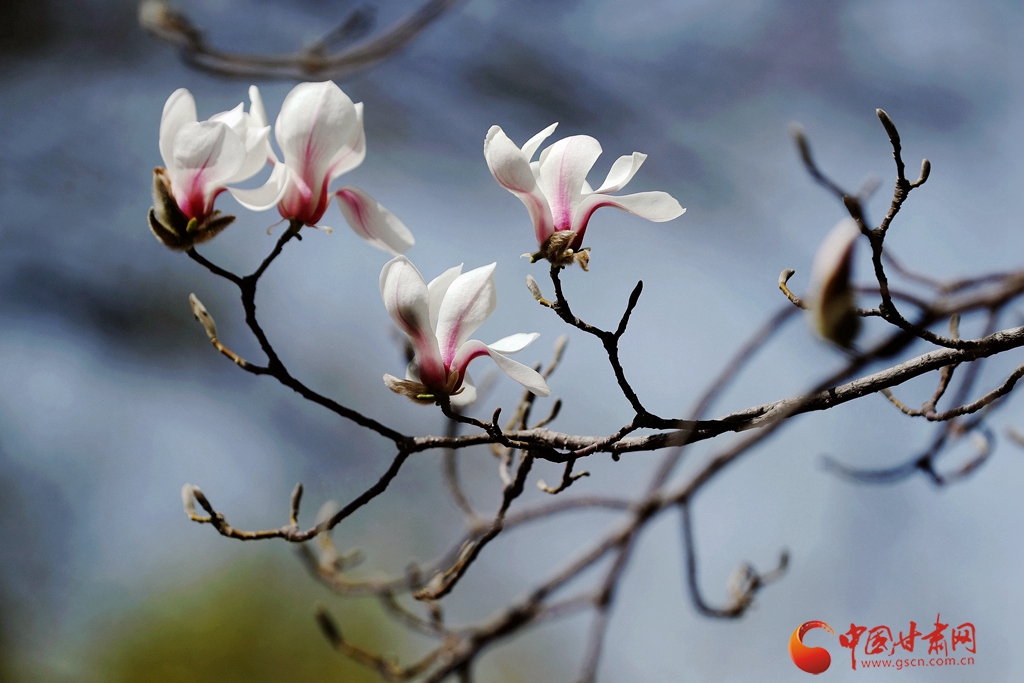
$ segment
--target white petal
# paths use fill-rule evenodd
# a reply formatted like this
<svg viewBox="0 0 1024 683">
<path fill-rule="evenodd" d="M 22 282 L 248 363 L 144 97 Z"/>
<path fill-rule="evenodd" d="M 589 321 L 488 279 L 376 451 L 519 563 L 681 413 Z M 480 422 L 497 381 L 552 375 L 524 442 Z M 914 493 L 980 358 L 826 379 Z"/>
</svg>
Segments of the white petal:
<svg viewBox="0 0 1024 683">
<path fill-rule="evenodd" d="M 251 85 L 248 92 L 251 104 L 250 107 L 250 116 L 252 119 L 252 125 L 261 128 L 269 125 L 261 95 L 257 86 Z"/>
<path fill-rule="evenodd" d="M 160 126 L 159 139 L 159 147 L 165 168 L 170 168 L 173 158 L 173 146 L 175 137 L 183 124 L 197 122 L 197 116 L 194 98 L 187 89 L 181 88 L 172 93 L 164 105 Z"/>
<path fill-rule="evenodd" d="M 510 354 L 519 352 L 525 348 L 541 335 L 538 333 L 518 333 L 506 337 L 488 345 L 491 350 L 503 354 Z"/>
<path fill-rule="evenodd" d="M 556 122 L 541 131 L 528 140 L 522 147 L 522 151 L 528 160 L 532 159 L 536 151 L 539 147 L 554 131 L 559 123 Z"/>
<path fill-rule="evenodd" d="M 288 166 L 303 178 L 308 185 L 319 187 L 327 176 L 328 168 L 338 155 L 354 146 L 362 134 L 362 126 L 355 106 L 347 95 L 332 81 L 318 83 L 302 83 L 293 88 L 285 99 L 275 125 L 275 134 Z"/>
<path fill-rule="evenodd" d="M 480 341 L 470 340 L 460 347 L 452 363 L 452 370 L 458 370 L 464 372 L 470 361 L 477 357 L 484 355 L 489 355 L 503 372 L 533 393 L 539 396 L 548 396 L 552 392 L 541 375 L 531 368 L 494 351 Z"/>
<path fill-rule="evenodd" d="M 179 130 L 174 141 L 171 166 L 167 170 L 172 173 L 172 185 L 175 179 L 174 174 L 182 171 L 201 173 L 203 187 L 212 188 L 220 187 L 238 171 L 245 159 L 245 148 L 242 142 L 230 127 L 220 122 L 198 122 L 184 124 Z"/>
<path fill-rule="evenodd" d="M 639 169 L 647 157 L 647 155 L 639 152 L 635 152 L 631 155 L 619 157 L 612 166 L 604 182 L 596 191 L 598 193 L 605 193 L 618 191 L 628 183 Z"/>
<path fill-rule="evenodd" d="M 498 183 L 516 195 L 527 208 L 534 226 L 538 244 L 542 243 L 554 232 L 548 201 L 538 187 L 536 178 L 527 157 L 508 137 L 498 125 L 490 127 L 484 142 L 484 154 L 489 169 Z"/>
<path fill-rule="evenodd" d="M 496 262 L 486 266 L 474 269 L 457 277 L 449 287 L 438 311 L 436 333 L 442 359 L 450 365 L 457 350 L 468 338 L 493 312 L 497 304 L 497 299 L 493 276 Z"/>
<path fill-rule="evenodd" d="M 662 222 L 674 219 L 686 212 L 676 199 L 665 192 L 656 191 L 620 196 L 612 196 L 595 193 L 584 198 L 578 208 L 571 228 L 579 234 L 584 233 L 591 215 L 595 210 L 604 206 L 611 206 L 654 222 Z"/>
<path fill-rule="evenodd" d="M 248 115 L 244 112 L 244 103 L 239 103 L 233 109 L 213 115 L 208 120 L 212 122 L 219 122 L 224 123 L 233 129 L 240 138 L 244 138 L 245 129 L 248 127 Z"/>
<path fill-rule="evenodd" d="M 245 208 L 255 211 L 262 211 L 274 207 L 282 198 L 286 189 L 288 177 L 290 172 L 285 164 L 277 163 L 266 183 L 262 187 L 251 189 L 244 189 L 228 188 L 233 197 Z"/>
<path fill-rule="evenodd" d="M 441 304 L 448 289 L 452 283 L 461 274 L 463 263 L 447 270 L 428 284 L 430 319 L 432 329 L 436 329 L 438 314 Z"/>
<path fill-rule="evenodd" d="M 270 126 L 261 128 L 249 127 L 244 128 L 242 139 L 246 149 L 246 158 L 242 165 L 233 177 L 226 182 L 240 182 L 252 177 L 263 168 L 271 154 L 271 150 L 269 142 Z"/>
<path fill-rule="evenodd" d="M 361 237 L 372 245 L 394 255 L 403 253 L 413 246 L 415 241 L 412 234 L 401 221 L 364 191 L 347 185 L 336 192 L 339 206 L 351 228 Z"/>
<path fill-rule="evenodd" d="M 357 167 L 362 163 L 366 155 L 365 132 L 363 126 L 363 102 L 354 104 L 358 121 L 358 134 L 340 148 L 328 164 L 329 176 L 332 180 Z"/>
<path fill-rule="evenodd" d="M 412 341 L 415 351 L 421 379 L 426 385 L 434 387 L 443 386 L 447 383 L 447 372 L 441 362 L 436 338 L 430 324 L 428 293 L 427 286 L 417 268 L 405 256 L 399 256 L 386 263 L 380 274 L 380 287 L 382 298 L 390 316 L 399 327 Z"/>
<path fill-rule="evenodd" d="M 539 186 L 549 203 L 555 230 L 571 230 L 573 215 L 582 198 L 582 190 L 586 177 L 602 151 L 599 142 L 592 137 L 579 135 L 559 140 L 546 149 L 541 159 Z"/>
</svg>

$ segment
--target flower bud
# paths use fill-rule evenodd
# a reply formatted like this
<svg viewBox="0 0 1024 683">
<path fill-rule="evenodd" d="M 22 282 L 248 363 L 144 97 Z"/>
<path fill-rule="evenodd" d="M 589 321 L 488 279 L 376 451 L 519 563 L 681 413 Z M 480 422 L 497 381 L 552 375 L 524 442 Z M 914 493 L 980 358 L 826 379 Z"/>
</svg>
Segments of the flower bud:
<svg viewBox="0 0 1024 683">
<path fill-rule="evenodd" d="M 543 295 L 537 282 L 533 276 L 528 274 L 526 277 L 526 284 L 532 295 L 537 301 L 543 301 L 544 299 Z"/>
<path fill-rule="evenodd" d="M 846 218 L 838 223 L 827 235 L 818 249 L 812 267 L 811 282 L 807 298 L 808 308 L 812 324 L 816 332 L 825 339 L 845 348 L 851 345 L 859 330 L 860 320 L 855 307 L 855 294 L 850 282 L 853 251 L 857 237 L 861 234 L 857 223 L 851 218 Z"/>
<path fill-rule="evenodd" d="M 217 340 L 217 332 L 215 322 L 212 317 L 207 311 L 204 306 L 193 293 L 189 297 L 191 308 L 195 318 L 202 324 L 211 341 Z"/>
<path fill-rule="evenodd" d="M 186 484 L 182 487 L 181 494 L 184 511 L 187 516 L 194 521 L 205 522 L 211 521 L 209 517 L 204 517 L 196 513 L 196 504 L 197 500 L 204 508 L 210 507 L 199 487 L 190 484 Z"/>
<path fill-rule="evenodd" d="M 154 184 L 153 191 L 154 205 L 150 210 L 148 215 L 150 227 L 155 236 L 166 246 L 176 251 L 184 251 L 211 239 L 223 230 L 235 220 L 235 216 L 222 214 L 216 210 L 200 222 L 195 218 L 189 219 L 182 211 L 173 197 L 170 180 L 165 169 L 157 166 L 154 170 Z"/>
</svg>

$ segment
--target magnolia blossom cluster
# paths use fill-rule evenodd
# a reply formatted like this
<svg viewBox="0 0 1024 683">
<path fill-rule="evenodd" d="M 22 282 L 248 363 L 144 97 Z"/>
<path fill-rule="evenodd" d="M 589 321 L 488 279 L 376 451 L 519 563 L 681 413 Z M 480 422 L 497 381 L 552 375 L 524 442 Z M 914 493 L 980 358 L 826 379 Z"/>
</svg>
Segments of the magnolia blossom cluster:
<svg viewBox="0 0 1024 683">
<path fill-rule="evenodd" d="M 227 189 L 243 207 L 260 212 L 276 205 L 282 218 L 307 226 L 317 226 L 333 196 L 352 229 L 369 243 L 393 254 L 406 252 L 415 242 L 408 228 L 364 191 L 348 185 L 330 193 L 330 182 L 361 164 L 366 154 L 362 103 L 356 104 L 333 82 L 299 84 L 287 95 L 274 126 L 274 135 L 285 159 L 279 159 L 269 144 L 270 128 L 258 88 L 250 86 L 250 111 L 245 113 L 243 104 L 199 123 L 194 98 L 185 88 L 175 91 L 166 102 L 160 124 L 159 147 L 165 166 L 154 170 L 154 206 L 149 215 L 150 227 L 159 240 L 172 249 L 186 250 L 215 236 L 235 219 L 214 209 L 215 199 Z M 230 187 L 259 173 L 268 162 L 274 167 L 267 182 L 255 190 Z"/>
<path fill-rule="evenodd" d="M 187 251 L 217 235 L 236 219 L 213 206 L 226 189 L 241 206 L 258 212 L 275 207 L 294 231 L 306 226 L 318 227 L 333 198 L 352 229 L 368 243 L 395 256 L 380 273 L 380 290 L 388 314 L 409 339 L 415 354 L 403 378 L 384 375 L 385 386 L 420 403 L 449 402 L 456 406 L 472 403 L 477 394 L 467 367 L 476 357 L 489 356 L 505 373 L 538 396 L 551 394 L 545 380 L 534 370 L 507 357 L 534 342 L 538 334 L 515 333 L 489 345 L 469 337 L 496 310 L 495 263 L 462 273 L 462 265 L 448 269 L 428 283 L 404 253 L 414 245 L 413 235 L 401 221 L 364 191 L 352 186 L 329 189 L 334 179 L 360 165 L 366 154 L 362 103 L 355 103 L 333 82 L 299 84 L 286 96 L 272 130 L 280 155 L 271 146 L 271 129 L 258 88 L 250 86 L 248 112 L 243 104 L 199 122 L 195 101 L 185 88 L 173 92 L 166 102 L 160 124 L 159 147 L 164 166 L 154 170 L 154 206 L 149 213 L 149 225 L 158 239 L 171 249 Z M 558 268 L 575 262 L 587 269 L 590 249 L 582 244 L 593 211 L 608 205 L 653 221 L 668 221 L 685 212 L 678 202 L 664 191 L 616 195 L 634 176 L 647 156 L 638 152 L 619 158 L 595 191 L 586 178 L 602 150 L 596 139 L 581 135 L 564 138 L 545 148 L 534 162 L 533 157 L 558 124 L 553 124 L 518 148 L 498 126 L 492 126 L 484 141 L 485 162 L 498 183 L 521 199 L 530 214 L 538 247 L 531 260 L 546 259 Z M 242 188 L 237 185 L 256 176 L 268 164 L 273 168 L 259 187 Z"/>
</svg>

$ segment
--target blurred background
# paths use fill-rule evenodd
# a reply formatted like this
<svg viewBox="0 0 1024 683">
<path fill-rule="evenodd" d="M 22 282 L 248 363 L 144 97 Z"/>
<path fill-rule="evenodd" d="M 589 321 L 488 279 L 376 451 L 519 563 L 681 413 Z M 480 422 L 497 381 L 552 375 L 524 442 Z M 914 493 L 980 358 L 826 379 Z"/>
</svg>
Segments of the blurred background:
<svg viewBox="0 0 1024 683">
<path fill-rule="evenodd" d="M 576 314 L 598 325 L 612 326 L 638 278 L 646 285 L 623 345 L 623 363 L 644 404 L 658 414 L 681 415 L 742 339 L 784 302 L 775 284 L 781 269 L 798 271 L 790 285 L 802 292 L 815 248 L 843 210 L 807 177 L 793 151 L 787 125 L 802 122 L 822 167 L 849 188 L 874 175 L 883 185 L 868 208 L 876 220 L 884 212 L 893 175 L 891 149 L 873 111 L 884 107 L 900 128 L 910 175 L 927 155 L 932 178 L 908 200 L 886 242 L 909 266 L 943 278 L 1021 266 L 1024 165 L 1024 13 L 1019 2 L 933 0 L 465 0 L 392 59 L 338 84 L 365 107 L 368 159 L 343 180 L 369 192 L 408 224 L 418 241 L 409 255 L 428 279 L 461 262 L 470 268 L 497 261 L 498 310 L 476 336 L 487 342 L 521 330 L 542 333 L 520 361 L 546 361 L 562 326 L 522 286 L 526 273 L 543 274 L 518 256 L 536 247 L 523 205 L 491 179 L 481 152 L 485 131 L 497 123 L 519 144 L 555 120 L 559 135 L 593 134 L 606 149 L 590 180 L 599 182 L 615 157 L 638 150 L 650 156 L 628 191 L 668 190 L 689 210 L 673 223 L 653 224 L 608 209 L 590 222 L 591 272 L 569 271 L 563 279 Z M 174 88 L 190 88 L 202 119 L 245 100 L 248 84 L 194 71 L 138 28 L 135 2 L 124 0 L 4 0 L 0 12 L 0 679 L 7 681 L 372 681 L 376 677 L 331 652 L 312 620 L 315 603 L 327 605 L 352 641 L 411 657 L 422 650 L 368 602 L 336 599 L 312 581 L 285 542 L 240 544 L 185 519 L 178 494 L 185 481 L 199 485 L 235 526 L 250 529 L 281 526 L 294 483 L 306 484 L 305 521 L 327 500 L 349 501 L 379 476 L 392 456 L 385 442 L 305 402 L 275 382 L 242 373 L 211 348 L 186 299 L 194 291 L 217 320 L 225 344 L 261 363 L 232 288 L 154 239 L 146 224 L 161 108 Z M 683 589 L 678 520 L 666 515 L 643 536 L 614 609 L 600 681 L 799 681 L 807 677 L 790 663 L 785 645 L 793 628 L 810 619 L 907 629 L 909 622 L 974 622 L 979 644 L 974 668 L 852 672 L 835 640 L 813 635 L 833 652 L 833 680 L 1024 680 L 1024 537 L 1024 453 L 1003 437 L 1008 426 L 1024 426 L 1020 398 L 1012 398 L 991 422 L 1000 439 L 990 462 L 961 484 L 939 490 L 920 477 L 890 486 L 866 487 L 843 482 L 820 466 L 826 453 L 856 466 L 886 466 L 914 457 L 934 433 L 873 395 L 833 411 L 801 417 L 706 487 L 693 504 L 703 588 L 710 601 L 725 602 L 727 577 L 742 560 L 766 570 L 787 547 L 792 569 L 737 623 L 699 617 Z M 339 229 L 291 243 L 260 284 L 260 318 L 290 370 L 314 388 L 410 434 L 441 433 L 441 415 L 385 390 L 380 375 L 403 370 L 376 281 L 386 257 L 353 236 L 333 205 L 322 222 Z M 429 560 L 460 535 L 461 517 L 441 485 L 439 452 L 412 459 L 386 494 L 338 527 L 338 545 L 364 549 L 364 574 L 401 572 L 411 559 Z M 498 609 L 615 520 L 604 512 L 569 516 L 504 535 L 489 548 L 445 606 L 453 620 L 479 619 Z M 338 24 L 355 4 L 322 0 L 181 0 L 180 6 L 223 49 L 282 53 L 312 42 Z M 608 434 L 631 417 L 596 341 L 572 333 L 565 362 L 550 383 L 566 403 L 555 428 L 581 434 Z M 712 411 L 718 414 L 796 393 L 842 361 L 796 321 Z M 560 621 L 489 652 L 477 669 L 481 681 L 571 681 L 582 653 L 588 618 Z M 271 248 L 276 213 L 248 213 L 223 194 L 217 206 L 240 220 L 200 252 L 223 266 L 248 273 Z M 566 493 L 640 494 L 657 456 L 642 453 L 587 461 L 591 474 Z M 494 458 L 471 450 L 462 461 L 474 503 L 492 510 L 500 487 Z M 981 386 L 992 387 L 1022 360 L 1018 351 L 987 365 Z M 259 82 L 271 120 L 294 82 Z M 413 0 L 377 3 L 381 28 L 417 6 Z M 479 412 L 512 405 L 519 391 L 503 380 Z M 910 403 L 931 393 L 930 377 L 897 392 Z M 706 445 L 692 451 L 679 477 L 709 457 Z M 972 455 L 967 444 L 947 454 L 950 469 Z M 560 470 L 546 464 L 531 476 L 556 481 Z M 530 481 L 523 503 L 544 497 Z M 1002 326 L 1022 324 L 1018 305 Z"/>
</svg>

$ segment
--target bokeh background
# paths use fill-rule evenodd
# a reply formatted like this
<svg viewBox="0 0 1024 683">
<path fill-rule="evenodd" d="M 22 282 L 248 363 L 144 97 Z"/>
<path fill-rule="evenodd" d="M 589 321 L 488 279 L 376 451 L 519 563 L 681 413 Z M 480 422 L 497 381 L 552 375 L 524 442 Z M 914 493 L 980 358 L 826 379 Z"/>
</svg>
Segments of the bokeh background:
<svg viewBox="0 0 1024 683">
<path fill-rule="evenodd" d="M 184 519 L 178 492 L 184 482 L 197 483 L 240 528 L 280 526 L 294 482 L 306 484 L 307 518 L 327 499 L 348 500 L 373 481 L 391 460 L 387 445 L 266 380 L 242 373 L 212 350 L 187 308 L 190 291 L 201 297 L 235 351 L 261 361 L 230 288 L 154 240 L 145 223 L 162 103 L 179 86 L 194 92 L 202 119 L 244 100 L 248 84 L 192 71 L 137 27 L 135 2 L 126 0 L 4 0 L 0 19 L 0 681 L 370 681 L 374 677 L 330 652 L 311 619 L 315 603 L 328 605 L 352 640 L 409 656 L 422 646 L 388 623 L 371 602 L 336 600 L 312 581 L 284 543 L 239 544 Z M 555 120 L 561 135 L 590 133 L 605 146 L 592 183 L 618 155 L 640 150 L 651 155 L 629 190 L 669 190 L 689 211 L 671 224 L 652 224 L 606 209 L 591 222 L 592 269 L 564 276 L 576 313 L 604 327 L 616 320 L 637 278 L 646 286 L 623 347 L 624 364 L 646 405 L 659 414 L 681 414 L 744 337 L 782 303 L 775 281 L 783 268 L 797 269 L 791 285 L 802 290 L 816 244 L 843 211 L 802 172 L 786 129 L 792 120 L 804 124 L 822 166 L 851 188 L 870 175 L 883 180 L 870 214 L 880 216 L 893 173 L 888 142 L 873 113 L 882 106 L 900 126 L 909 167 L 926 155 L 933 163 L 932 179 L 910 198 L 886 242 L 911 266 L 944 277 L 1020 266 L 1024 175 L 1024 11 L 1017 2 L 934 0 L 465 0 L 393 59 L 339 84 L 365 107 L 369 155 L 348 177 L 403 218 L 418 238 L 410 256 L 428 278 L 461 261 L 469 268 L 498 261 L 499 309 L 476 335 L 486 342 L 520 330 L 543 334 L 520 360 L 546 360 L 561 326 L 523 287 L 533 238 L 524 207 L 490 178 L 480 149 L 485 131 L 497 122 L 519 143 Z M 899 463 L 924 447 L 932 431 L 875 397 L 800 419 L 707 486 L 694 505 L 703 589 L 711 601 L 724 601 L 728 574 L 742 560 L 767 569 L 784 547 L 792 553 L 791 571 L 741 621 L 722 623 L 697 616 L 683 589 L 678 521 L 666 516 L 645 535 L 619 593 L 600 677 L 602 681 L 798 681 L 807 677 L 788 661 L 786 639 L 803 620 L 890 626 L 971 621 L 979 632 L 976 667 L 853 673 L 836 641 L 813 635 L 833 651 L 832 680 L 1020 681 L 1024 675 L 1024 461 L 1024 453 L 1002 437 L 1008 425 L 1024 426 L 1021 400 L 1011 399 L 991 423 L 1001 438 L 991 461 L 966 481 L 941 491 L 919 477 L 893 486 L 863 487 L 839 480 L 820 466 L 825 453 L 859 466 Z M 410 433 L 439 433 L 441 416 L 385 390 L 379 377 L 404 367 L 376 286 L 386 256 L 353 237 L 333 207 L 323 221 L 339 229 L 291 244 L 260 285 L 261 319 L 291 371 L 317 389 Z M 337 530 L 338 544 L 365 550 L 365 573 L 401 571 L 411 558 L 429 559 L 459 535 L 461 520 L 442 490 L 438 454 L 422 454 L 409 463 L 388 492 Z M 477 619 L 506 603 L 614 520 L 597 513 L 565 517 L 499 538 L 448 601 L 452 619 Z M 354 4 L 321 0 L 182 0 L 181 5 L 221 48 L 275 52 L 310 43 L 340 21 Z M 552 388 L 566 403 L 556 427 L 575 433 L 607 434 L 630 417 L 597 344 L 575 333 Z M 842 361 L 798 323 L 771 345 L 714 410 L 718 413 L 795 393 Z M 570 681 L 581 657 L 586 617 L 555 623 L 489 653 L 478 669 L 482 681 Z M 201 252 L 220 264 L 247 272 L 271 248 L 272 213 L 248 214 L 224 194 L 218 204 L 240 220 Z M 586 463 L 593 475 L 567 492 L 639 493 L 656 457 L 637 454 Z M 494 506 L 498 484 L 494 459 L 483 449 L 463 459 L 471 495 L 480 507 Z M 259 82 L 271 119 L 293 83 Z M 989 387 L 1021 360 L 1018 352 L 989 366 L 982 381 Z M 416 5 L 403 0 L 377 4 L 381 27 Z M 518 392 L 505 380 L 481 410 L 511 404 Z M 930 394 L 930 378 L 900 391 L 909 401 Z M 949 453 L 948 467 L 971 455 L 967 446 Z M 693 450 L 687 468 L 709 456 L 707 446 Z M 537 467 L 536 478 L 557 479 L 554 467 Z M 1003 325 L 1021 324 L 1019 305 Z"/>
</svg>

